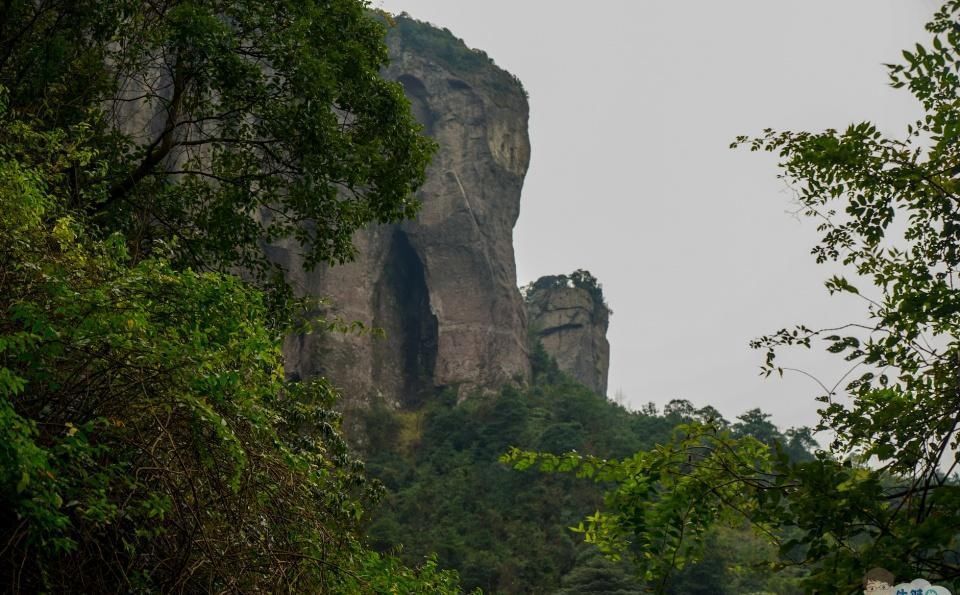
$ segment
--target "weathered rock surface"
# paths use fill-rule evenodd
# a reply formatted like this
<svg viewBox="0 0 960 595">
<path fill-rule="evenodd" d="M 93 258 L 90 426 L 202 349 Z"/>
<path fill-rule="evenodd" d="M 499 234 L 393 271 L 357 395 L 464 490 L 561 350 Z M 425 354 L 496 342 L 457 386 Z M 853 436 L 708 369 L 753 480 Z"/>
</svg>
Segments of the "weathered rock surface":
<svg viewBox="0 0 960 595">
<path fill-rule="evenodd" d="M 609 344 L 606 338 L 610 313 L 599 290 L 594 291 L 568 283 L 566 276 L 540 278 L 529 287 L 526 295 L 527 313 L 531 332 L 541 341 L 546 352 L 556 360 L 559 368 L 586 386 L 602 395 L 606 395 L 609 363 Z"/>
<path fill-rule="evenodd" d="M 330 304 L 317 312 L 318 316 L 359 322 L 385 331 L 386 336 L 328 333 L 288 337 L 285 346 L 287 374 L 304 378 L 324 374 L 343 390 L 350 405 L 361 405 L 379 394 L 396 405 L 413 406 L 437 389 L 452 386 L 462 397 L 477 389 L 496 388 L 511 380 L 529 378 L 524 305 L 516 285 L 512 230 L 519 213 L 520 192 L 531 154 L 527 134 L 528 104 L 521 86 L 511 75 L 496 67 L 484 54 L 469 49 L 449 33 L 400 17 L 388 38 L 391 60 L 386 76 L 402 83 L 417 118 L 440 146 L 419 196 L 423 206 L 417 220 L 362 230 L 354 237 L 359 256 L 352 263 L 306 271 L 298 251 L 290 244 L 268 247 L 269 256 L 288 270 L 287 279 L 299 294 L 326 297 Z"/>
</svg>

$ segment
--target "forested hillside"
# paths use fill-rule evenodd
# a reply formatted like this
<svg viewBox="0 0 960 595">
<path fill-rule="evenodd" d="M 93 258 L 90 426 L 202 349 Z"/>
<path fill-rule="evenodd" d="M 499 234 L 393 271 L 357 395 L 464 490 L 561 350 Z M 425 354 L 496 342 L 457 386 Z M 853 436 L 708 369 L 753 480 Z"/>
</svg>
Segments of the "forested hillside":
<svg viewBox="0 0 960 595">
<path fill-rule="evenodd" d="M 393 544 L 402 543 L 401 559 L 415 561 L 435 551 L 441 566 L 458 570 L 466 588 L 479 587 L 490 593 L 613 593 L 644 592 L 649 585 L 634 575 L 629 565 L 605 562 L 569 528 L 602 505 L 602 489 L 573 477 L 513 472 L 497 459 L 512 446 L 562 453 L 572 451 L 617 459 L 668 442 L 676 425 L 696 420 L 725 422 L 713 408 L 695 409 L 688 401 L 674 400 L 660 413 L 651 404 L 640 412 L 630 412 L 572 380 L 540 348 L 534 350 L 535 383 L 528 387 L 507 386 L 495 396 L 471 398 L 459 405 L 450 393 L 415 411 L 395 412 L 383 407 L 372 408 L 365 417 L 367 467 L 388 489 L 383 506 L 375 513 L 368 533 L 376 546 L 388 552 Z M 711 533 L 705 559 L 670 579 L 667 592 L 676 594 L 768 592 L 801 593 L 789 575 L 771 576 L 775 552 L 745 526 L 740 530 L 724 529 Z M 780 445 L 797 460 L 811 457 L 809 435 L 803 430 L 782 433 L 758 410 L 746 412 L 730 426 L 736 436 L 752 435 L 773 445 Z"/>
</svg>

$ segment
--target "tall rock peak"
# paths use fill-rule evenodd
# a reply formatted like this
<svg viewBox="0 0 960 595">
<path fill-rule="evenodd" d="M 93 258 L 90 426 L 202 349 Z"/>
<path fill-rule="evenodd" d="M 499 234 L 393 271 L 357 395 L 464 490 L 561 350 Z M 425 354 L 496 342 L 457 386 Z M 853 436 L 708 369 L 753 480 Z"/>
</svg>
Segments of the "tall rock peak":
<svg viewBox="0 0 960 595">
<path fill-rule="evenodd" d="M 569 275 L 544 276 L 526 287 L 524 291 L 531 334 L 542 343 L 545 351 L 556 360 L 559 368 L 581 383 L 602 395 L 606 395 L 609 363 L 609 345 L 606 336 L 611 313 L 604 300 L 601 287 L 595 278 L 587 271 L 579 270 Z"/>
<path fill-rule="evenodd" d="M 391 63 L 384 75 L 401 83 L 417 118 L 439 146 L 418 196 L 423 205 L 417 220 L 363 229 L 354 236 L 358 257 L 351 263 L 307 271 L 294 244 L 269 246 L 270 257 L 285 268 L 289 282 L 298 294 L 327 298 L 328 305 L 315 313 L 320 318 L 362 322 L 385 333 L 346 334 L 331 333 L 291 336 L 285 343 L 287 375 L 303 377 L 325 375 L 344 391 L 349 405 L 360 405 L 379 395 L 398 406 L 414 406 L 435 390 L 450 387 L 463 397 L 475 390 L 493 389 L 514 380 L 529 379 L 524 303 L 517 287 L 512 231 L 519 214 L 520 192 L 531 154 L 527 131 L 528 109 L 526 95 L 516 78 L 499 68 L 482 52 L 469 49 L 449 32 L 400 16 L 387 37 Z"/>
</svg>

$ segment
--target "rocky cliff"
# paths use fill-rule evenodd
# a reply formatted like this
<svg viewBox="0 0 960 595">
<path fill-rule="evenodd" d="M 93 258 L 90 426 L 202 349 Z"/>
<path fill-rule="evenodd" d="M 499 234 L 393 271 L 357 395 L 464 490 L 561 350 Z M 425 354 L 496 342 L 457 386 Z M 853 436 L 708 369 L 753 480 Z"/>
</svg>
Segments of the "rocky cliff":
<svg viewBox="0 0 960 595">
<path fill-rule="evenodd" d="M 514 380 L 525 381 L 529 376 L 524 305 L 517 286 L 511 233 L 519 213 L 520 193 L 530 154 L 527 132 L 528 106 L 524 91 L 516 79 L 494 65 L 484 53 L 471 50 L 451 34 L 401 16 L 388 37 L 391 64 L 384 74 L 402 84 L 416 116 L 439 147 L 419 196 L 423 206 L 417 220 L 362 230 L 354 236 L 358 257 L 349 264 L 306 271 L 298 251 L 291 244 L 268 247 L 269 256 L 288 271 L 287 278 L 298 294 L 328 298 L 328 305 L 315 313 L 320 317 L 356 321 L 384 330 L 384 334 L 311 334 L 289 337 L 284 348 L 288 375 L 302 377 L 327 375 L 357 406 L 379 395 L 396 406 L 413 406 L 436 390 L 450 386 L 462 397 L 477 389 L 494 388 Z"/>
<path fill-rule="evenodd" d="M 601 289 L 595 278 L 586 271 L 577 271 L 571 275 L 548 276 L 540 278 L 525 289 L 527 312 L 531 333 L 541 341 L 546 352 L 556 360 L 559 368 L 586 386 L 602 395 L 606 395 L 609 363 L 609 344 L 606 338 L 610 312 L 604 301 Z"/>
</svg>

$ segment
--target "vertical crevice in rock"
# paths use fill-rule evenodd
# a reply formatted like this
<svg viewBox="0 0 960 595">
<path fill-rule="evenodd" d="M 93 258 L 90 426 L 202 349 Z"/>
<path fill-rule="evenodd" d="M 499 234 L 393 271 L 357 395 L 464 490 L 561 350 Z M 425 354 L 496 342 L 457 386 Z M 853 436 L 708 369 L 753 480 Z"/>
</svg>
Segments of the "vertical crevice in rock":
<svg viewBox="0 0 960 595">
<path fill-rule="evenodd" d="M 376 312 L 374 326 L 383 330 L 386 336 L 376 342 L 374 357 L 374 376 L 377 383 L 386 386 L 401 386 L 402 402 L 397 404 L 407 407 L 416 406 L 433 391 L 438 344 L 438 330 L 437 319 L 431 309 L 423 263 L 403 231 L 396 228 L 392 234 L 383 272 L 375 288 Z"/>
</svg>

